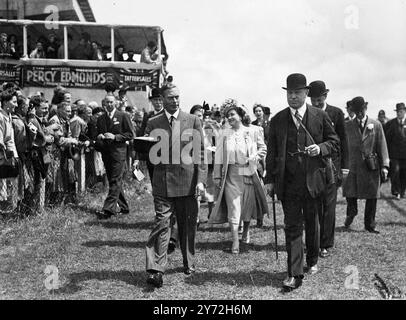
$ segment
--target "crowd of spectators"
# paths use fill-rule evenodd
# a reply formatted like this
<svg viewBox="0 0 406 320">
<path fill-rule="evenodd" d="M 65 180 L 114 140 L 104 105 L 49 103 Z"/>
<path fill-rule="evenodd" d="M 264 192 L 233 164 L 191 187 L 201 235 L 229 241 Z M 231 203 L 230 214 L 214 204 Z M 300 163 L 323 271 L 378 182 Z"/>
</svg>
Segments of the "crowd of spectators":
<svg viewBox="0 0 406 320">
<path fill-rule="evenodd" d="M 106 174 L 101 154 L 95 150 L 94 146 L 97 135 L 97 118 L 105 112 L 103 99 L 101 106 L 95 101 L 87 102 L 79 98 L 74 101 L 71 94 L 66 88 L 58 87 L 54 90 L 54 95 L 49 102 L 40 91 L 28 97 L 24 95 L 21 89 L 12 83 L 4 83 L 0 88 L 0 212 L 16 212 L 26 214 L 40 211 L 45 207 L 50 207 L 77 202 L 77 192 L 79 188 L 79 175 L 82 171 L 80 158 L 85 157 L 85 179 L 86 191 L 95 192 L 105 187 L 107 183 Z M 129 112 L 135 128 L 139 128 L 144 112 L 128 104 L 119 104 L 125 93 L 115 97 L 118 110 Z M 6 160 L 15 162 L 19 172 L 16 177 L 4 177 L 2 171 Z M 129 143 L 128 148 L 128 169 L 138 156 Z"/>
</svg>

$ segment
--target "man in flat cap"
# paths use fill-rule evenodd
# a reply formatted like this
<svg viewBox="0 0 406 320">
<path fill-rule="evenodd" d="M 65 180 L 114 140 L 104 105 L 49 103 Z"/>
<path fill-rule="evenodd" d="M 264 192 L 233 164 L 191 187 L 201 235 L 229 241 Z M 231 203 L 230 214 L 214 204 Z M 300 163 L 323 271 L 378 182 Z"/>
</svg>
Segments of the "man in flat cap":
<svg viewBox="0 0 406 320">
<path fill-rule="evenodd" d="M 309 90 L 305 75 L 296 73 L 287 76 L 287 87 L 282 88 L 286 90 L 289 107 L 276 114 L 271 120 L 268 141 L 268 152 L 266 158 L 266 176 L 264 180 L 269 195 L 275 192 L 278 198 L 282 203 L 284 214 L 285 234 L 287 254 L 287 277 L 283 282 L 283 288 L 288 291 L 298 288 L 302 283 L 304 271 L 304 250 L 302 240 L 304 223 L 305 228 L 306 248 L 306 259 L 309 275 L 318 272 L 319 240 L 320 242 L 318 213 L 322 193 L 325 188 L 325 179 L 323 179 L 323 169 L 325 165 L 321 157 L 328 157 L 338 148 L 339 139 L 326 112 L 307 104 L 306 100 Z"/>
<path fill-rule="evenodd" d="M 396 199 L 405 198 L 406 182 L 406 107 L 404 103 L 398 103 L 395 110 L 397 114 L 397 117 L 389 121 L 386 125 L 385 129 L 385 134 L 389 151 L 390 165 L 391 189 L 392 194 Z"/>
<path fill-rule="evenodd" d="M 344 114 L 341 109 L 326 103 L 327 96 L 329 91 L 323 81 L 318 80 L 310 83 L 309 95 L 312 105 L 326 112 L 331 119 L 334 129 L 340 140 L 340 147 L 337 151 L 332 153 L 332 159 L 335 169 L 335 175 L 333 183 L 328 184 L 322 198 L 322 207 L 319 215 L 320 223 L 320 256 L 324 258 L 330 255 L 330 250 L 334 244 L 334 237 L 336 209 L 337 195 L 337 189 L 340 185 L 342 180 L 341 168 L 346 168 L 347 166 L 345 162 L 347 159 L 347 143 L 345 131 L 345 127 Z"/>
<path fill-rule="evenodd" d="M 356 114 L 356 118 L 347 123 L 346 128 L 349 158 L 349 173 L 343 185 L 343 196 L 347 198 L 347 215 L 344 226 L 348 229 L 358 212 L 357 199 L 366 199 L 364 219 L 364 224 L 365 230 L 371 233 L 380 233 L 375 229 L 376 225 L 375 219 L 377 200 L 380 194 L 380 187 L 381 181 L 387 179 L 389 164 L 389 160 L 387 146 L 384 131 L 380 122 L 374 120 L 367 116 L 367 108 L 368 102 L 365 102 L 364 98 L 359 96 L 352 99 L 351 104 L 352 111 Z"/>
</svg>

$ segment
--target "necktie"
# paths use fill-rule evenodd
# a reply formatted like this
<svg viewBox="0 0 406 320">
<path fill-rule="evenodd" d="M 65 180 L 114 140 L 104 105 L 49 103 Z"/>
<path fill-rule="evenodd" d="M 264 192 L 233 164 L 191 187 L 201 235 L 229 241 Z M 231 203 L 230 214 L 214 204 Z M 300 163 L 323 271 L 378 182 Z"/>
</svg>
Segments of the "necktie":
<svg viewBox="0 0 406 320">
<path fill-rule="evenodd" d="M 173 122 L 175 118 L 176 117 L 172 116 L 170 118 L 170 125 L 172 128 Z"/>
<path fill-rule="evenodd" d="M 359 127 L 362 134 L 364 130 L 364 128 L 363 121 L 361 120 L 359 120 Z"/>
<path fill-rule="evenodd" d="M 297 128 L 301 127 L 300 126 L 301 121 L 302 123 L 302 118 L 297 109 L 295 113 L 295 118 L 296 118 L 298 123 L 297 124 Z"/>
</svg>

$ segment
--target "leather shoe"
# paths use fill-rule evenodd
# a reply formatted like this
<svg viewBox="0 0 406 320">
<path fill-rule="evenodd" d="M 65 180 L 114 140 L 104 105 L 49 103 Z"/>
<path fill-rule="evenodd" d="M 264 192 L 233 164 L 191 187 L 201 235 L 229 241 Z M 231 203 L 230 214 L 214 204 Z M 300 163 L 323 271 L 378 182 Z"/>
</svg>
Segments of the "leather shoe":
<svg viewBox="0 0 406 320">
<path fill-rule="evenodd" d="M 256 227 L 258 228 L 262 228 L 263 226 L 263 220 L 262 219 L 258 219 L 257 222 Z"/>
<path fill-rule="evenodd" d="M 283 289 L 286 291 L 291 291 L 295 289 L 296 289 L 302 285 L 302 277 L 298 276 L 296 277 L 290 277 L 286 278 L 283 282 Z"/>
<path fill-rule="evenodd" d="M 320 257 L 325 258 L 329 256 L 330 255 L 330 251 L 329 253 L 328 249 L 324 248 L 322 249 L 321 249 L 320 253 Z"/>
<path fill-rule="evenodd" d="M 120 214 L 124 215 L 129 214 L 129 210 L 127 209 L 122 210 L 124 209 L 120 209 Z"/>
<path fill-rule="evenodd" d="M 378 234 L 381 233 L 373 228 L 365 228 L 365 230 L 371 233 L 376 234 Z"/>
<path fill-rule="evenodd" d="M 158 288 L 162 287 L 163 283 L 163 273 L 158 271 L 159 272 L 149 273 L 147 279 L 147 283 L 157 288 Z"/>
<path fill-rule="evenodd" d="M 175 251 L 176 247 L 176 242 L 172 240 L 171 239 L 168 245 L 167 253 L 170 254 L 171 254 Z"/>
<path fill-rule="evenodd" d="M 189 275 L 190 275 L 194 273 L 195 273 L 196 270 L 194 265 L 190 267 L 184 267 L 184 274 Z"/>
<path fill-rule="evenodd" d="M 104 210 L 105 211 L 96 211 L 96 215 L 99 220 L 104 220 L 108 219 L 112 216 L 114 215 L 114 214 L 108 211 Z"/>
<path fill-rule="evenodd" d="M 352 223 L 354 218 L 352 217 L 347 216 L 345 220 L 344 226 L 346 227 L 344 228 L 348 228 L 351 224 Z"/>
<path fill-rule="evenodd" d="M 312 266 L 307 268 L 307 272 L 309 275 L 313 275 L 317 273 L 318 272 L 318 268 L 317 264 L 316 264 Z"/>
</svg>

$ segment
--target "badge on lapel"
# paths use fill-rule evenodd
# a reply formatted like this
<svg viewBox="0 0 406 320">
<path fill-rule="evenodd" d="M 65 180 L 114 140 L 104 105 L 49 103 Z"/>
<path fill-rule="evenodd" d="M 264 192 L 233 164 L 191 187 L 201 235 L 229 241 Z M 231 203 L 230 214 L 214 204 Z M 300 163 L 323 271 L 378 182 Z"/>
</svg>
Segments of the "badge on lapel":
<svg viewBox="0 0 406 320">
<path fill-rule="evenodd" d="M 113 124 L 115 125 L 119 124 L 119 121 L 118 123 L 117 118 L 113 118 Z"/>
</svg>

